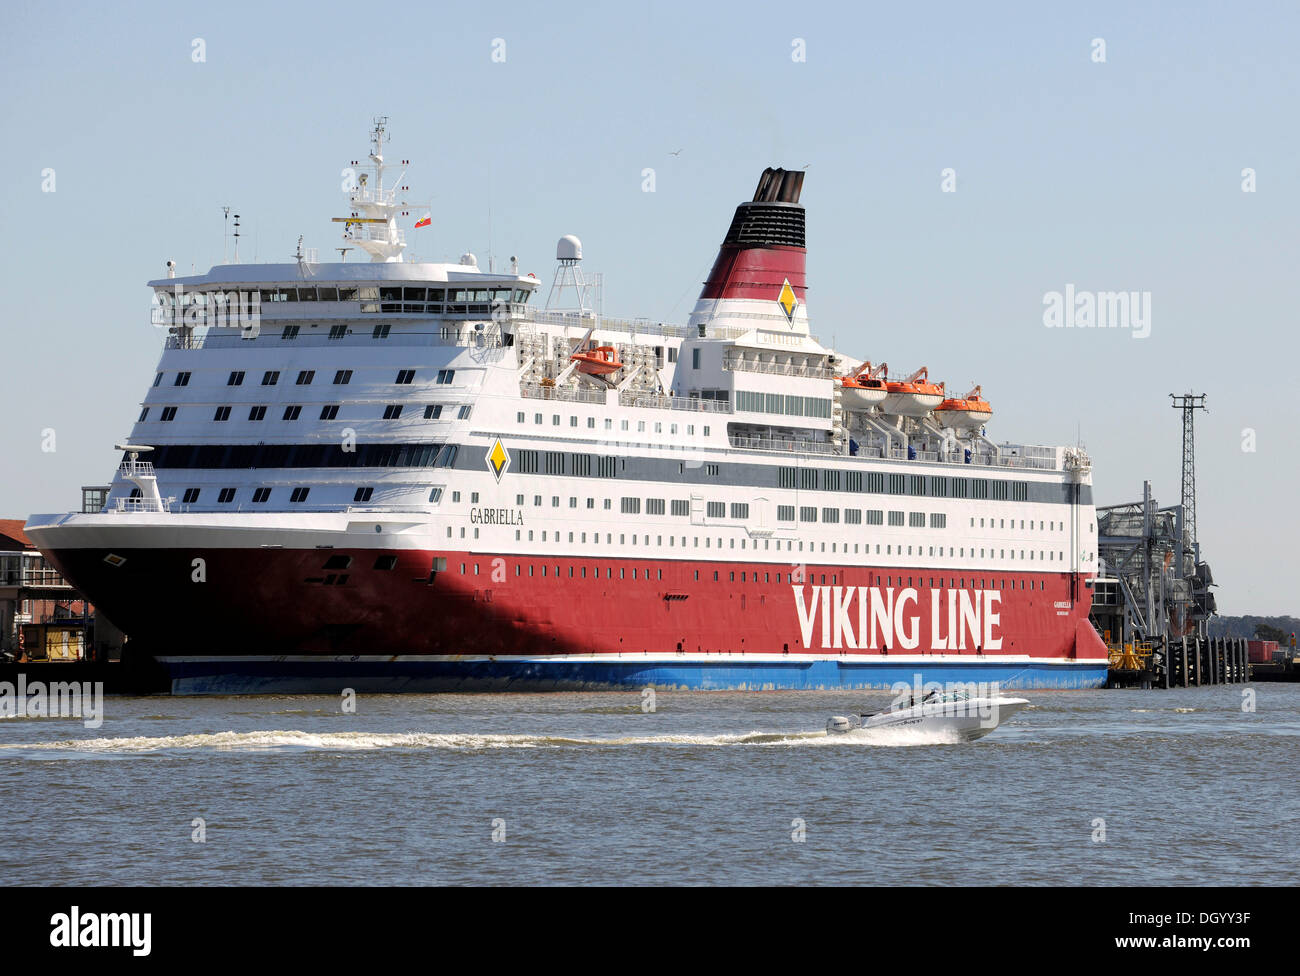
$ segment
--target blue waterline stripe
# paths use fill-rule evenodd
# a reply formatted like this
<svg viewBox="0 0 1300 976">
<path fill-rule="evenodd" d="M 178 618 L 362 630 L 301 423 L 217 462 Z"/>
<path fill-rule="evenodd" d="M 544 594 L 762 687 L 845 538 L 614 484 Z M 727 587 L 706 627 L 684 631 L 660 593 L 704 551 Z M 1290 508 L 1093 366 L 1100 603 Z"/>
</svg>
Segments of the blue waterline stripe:
<svg viewBox="0 0 1300 976">
<path fill-rule="evenodd" d="M 921 682 L 997 682 L 1007 689 L 1081 689 L 1102 687 L 1108 674 L 1106 661 L 1069 664 L 978 662 L 927 665 L 919 662 L 721 662 L 715 663 L 548 661 L 535 659 L 515 661 L 321 660 L 197 660 L 174 658 L 162 661 L 176 694 L 338 693 L 345 688 L 372 693 L 458 691 L 492 691 L 591 690 L 653 687 L 703 690 L 880 690 L 901 682 L 910 685 L 919 673 Z"/>
</svg>

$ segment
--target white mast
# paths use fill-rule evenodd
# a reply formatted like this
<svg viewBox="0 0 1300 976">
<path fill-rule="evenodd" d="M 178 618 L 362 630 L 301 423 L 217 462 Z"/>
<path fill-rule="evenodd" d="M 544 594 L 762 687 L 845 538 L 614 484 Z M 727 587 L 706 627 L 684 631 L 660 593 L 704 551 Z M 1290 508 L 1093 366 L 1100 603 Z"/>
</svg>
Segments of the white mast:
<svg viewBox="0 0 1300 976">
<path fill-rule="evenodd" d="M 402 205 L 397 199 L 397 188 L 401 181 L 400 175 L 391 188 L 385 189 L 383 147 L 388 117 L 376 117 L 371 137 L 372 149 L 370 157 L 375 185 L 369 186 L 370 173 L 362 173 L 349 199 L 351 216 L 333 218 L 334 222 L 345 223 L 344 240 L 361 248 L 371 255 L 371 262 L 400 262 L 406 245 L 404 232 L 397 225 L 398 210 Z"/>
</svg>

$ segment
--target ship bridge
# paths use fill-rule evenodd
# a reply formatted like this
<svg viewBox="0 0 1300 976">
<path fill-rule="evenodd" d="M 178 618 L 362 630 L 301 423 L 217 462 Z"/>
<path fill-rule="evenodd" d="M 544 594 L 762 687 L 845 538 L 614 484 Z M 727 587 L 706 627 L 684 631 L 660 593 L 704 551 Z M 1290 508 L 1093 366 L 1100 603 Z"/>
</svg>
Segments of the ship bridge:
<svg viewBox="0 0 1300 976">
<path fill-rule="evenodd" d="M 479 270 L 472 254 L 459 263 L 334 263 L 311 266 L 306 272 L 301 264 L 217 265 L 204 275 L 157 279 L 148 283 L 154 290 L 152 320 L 157 327 L 170 326 L 174 335 L 190 335 L 198 328 L 237 328 L 245 331 L 269 322 L 321 322 L 385 315 L 512 318 L 522 316 L 539 280 L 516 272 L 496 273 Z"/>
</svg>

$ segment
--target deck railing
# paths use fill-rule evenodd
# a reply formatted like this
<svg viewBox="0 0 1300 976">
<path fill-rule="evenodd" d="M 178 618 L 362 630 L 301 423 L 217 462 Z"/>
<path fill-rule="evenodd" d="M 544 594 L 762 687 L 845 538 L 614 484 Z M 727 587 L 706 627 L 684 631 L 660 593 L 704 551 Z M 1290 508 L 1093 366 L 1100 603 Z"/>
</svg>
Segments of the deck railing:
<svg viewBox="0 0 1300 976">
<path fill-rule="evenodd" d="M 603 405 L 606 401 L 606 392 L 601 390 L 589 390 L 581 388 L 547 386 L 542 384 L 521 384 L 521 395 L 526 398 L 547 400 L 563 402 L 577 402 Z"/>
<path fill-rule="evenodd" d="M 108 510 L 119 513 L 169 513 L 171 498 L 155 499 L 141 497 L 116 498 L 113 509 Z"/>
<path fill-rule="evenodd" d="M 699 398 L 664 396 L 658 396 L 651 394 L 631 392 L 624 392 L 619 395 L 620 406 L 630 406 L 636 408 L 652 408 L 701 413 L 723 413 L 728 414 L 734 412 L 729 401 L 721 400 L 707 400 Z"/>
<path fill-rule="evenodd" d="M 120 463 L 118 473 L 124 478 L 130 479 L 138 477 L 155 477 L 155 471 L 152 462 L 127 460 Z"/>
<path fill-rule="evenodd" d="M 1038 470 L 1061 470 L 1057 460 L 1057 449 L 1049 446 L 1003 445 L 998 454 L 974 453 L 967 461 L 964 448 L 949 452 L 918 451 L 910 458 L 905 448 L 890 448 L 887 452 L 882 446 L 865 444 L 859 445 L 856 454 L 849 454 L 846 446 L 840 454 L 831 443 L 785 438 L 766 438 L 730 433 L 729 442 L 733 448 L 788 454 L 801 454 L 836 455 L 848 460 L 886 459 L 890 460 Z"/>
<path fill-rule="evenodd" d="M 724 360 L 723 369 L 729 371 L 740 371 L 774 375 L 819 379 L 831 379 L 836 375 L 834 370 L 825 367 L 803 366 L 746 360 L 732 357 Z"/>
</svg>

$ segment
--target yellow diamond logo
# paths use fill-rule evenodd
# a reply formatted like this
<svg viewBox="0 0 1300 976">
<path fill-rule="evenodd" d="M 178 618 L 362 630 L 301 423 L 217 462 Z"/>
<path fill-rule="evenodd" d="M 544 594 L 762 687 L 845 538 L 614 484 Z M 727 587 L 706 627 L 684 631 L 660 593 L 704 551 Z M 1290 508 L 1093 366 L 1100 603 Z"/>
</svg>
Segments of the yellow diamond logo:
<svg viewBox="0 0 1300 976">
<path fill-rule="evenodd" d="M 785 313 L 790 324 L 793 325 L 793 317 L 798 304 L 797 298 L 787 278 L 781 290 L 778 300 L 778 303 Z"/>
<path fill-rule="evenodd" d="M 498 482 L 509 466 L 510 461 L 508 453 L 498 438 L 486 456 L 486 462 L 494 474 Z"/>
</svg>

